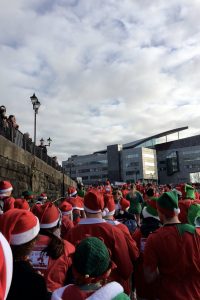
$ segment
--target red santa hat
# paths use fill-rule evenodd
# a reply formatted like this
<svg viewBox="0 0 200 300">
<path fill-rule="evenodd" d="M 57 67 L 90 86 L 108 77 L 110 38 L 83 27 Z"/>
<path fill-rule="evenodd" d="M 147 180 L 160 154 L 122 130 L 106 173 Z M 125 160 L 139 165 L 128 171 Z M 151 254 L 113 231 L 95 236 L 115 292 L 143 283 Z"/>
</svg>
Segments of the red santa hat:
<svg viewBox="0 0 200 300">
<path fill-rule="evenodd" d="M 68 200 L 71 205 L 72 205 L 72 209 L 75 210 L 84 210 L 83 198 L 82 198 L 78 196 L 77 197 L 73 197 Z"/>
<path fill-rule="evenodd" d="M 99 213 L 103 211 L 104 207 L 104 199 L 102 193 L 94 189 L 92 189 L 85 195 L 84 200 L 84 208 L 86 212 L 91 213 Z"/>
<path fill-rule="evenodd" d="M 120 213 L 123 214 L 126 210 L 127 212 L 130 206 L 130 202 L 124 198 L 123 197 L 120 201 L 120 207 L 121 205 Z"/>
<path fill-rule="evenodd" d="M 115 211 L 115 204 L 114 200 L 113 195 L 109 194 L 105 194 L 104 197 L 104 203 L 105 207 L 102 214 L 104 217 L 109 216 L 110 216 L 114 215 Z"/>
<path fill-rule="evenodd" d="M 26 210 L 20 209 L 14 209 L 16 208 L 9 210 L 2 215 L 1 218 L 0 229 L 3 234 L 11 245 L 19 245 L 24 244 L 32 240 L 33 239 L 38 235 L 39 231 L 39 222 L 37 217 L 31 212 Z"/>
<path fill-rule="evenodd" d="M 43 200 L 47 200 L 47 194 L 43 193 L 41 193 L 39 197 L 39 199 Z"/>
<path fill-rule="evenodd" d="M 68 215 L 72 214 L 72 209 L 73 209 L 71 204 L 69 202 L 65 201 L 64 201 L 60 204 L 59 208 L 63 216 L 64 215 Z"/>
<path fill-rule="evenodd" d="M 77 189 L 76 191 L 75 187 L 71 186 L 68 188 L 68 195 L 71 197 L 75 196 L 77 193 Z"/>
<path fill-rule="evenodd" d="M 59 209 L 52 203 L 50 202 L 46 202 L 45 204 L 41 205 L 35 205 L 34 208 L 33 213 L 38 217 L 40 224 L 40 228 L 45 229 L 51 228 L 55 227 L 58 223 L 61 217 Z"/>
<path fill-rule="evenodd" d="M 0 197 L 4 197 L 7 196 L 7 193 L 12 191 L 13 189 L 13 188 L 10 182 L 8 181 L 1 181 L 0 184 Z"/>
<path fill-rule="evenodd" d="M 0 284 L 0 299 L 6 299 L 8 294 L 11 283 L 13 267 L 13 263 L 12 252 L 10 246 L 4 236 L 0 233 Z"/>
<path fill-rule="evenodd" d="M 21 209 L 30 210 L 30 207 L 27 201 L 26 200 L 26 199 L 17 198 L 19 199 L 15 199 L 14 206 L 16 208 Z"/>
</svg>

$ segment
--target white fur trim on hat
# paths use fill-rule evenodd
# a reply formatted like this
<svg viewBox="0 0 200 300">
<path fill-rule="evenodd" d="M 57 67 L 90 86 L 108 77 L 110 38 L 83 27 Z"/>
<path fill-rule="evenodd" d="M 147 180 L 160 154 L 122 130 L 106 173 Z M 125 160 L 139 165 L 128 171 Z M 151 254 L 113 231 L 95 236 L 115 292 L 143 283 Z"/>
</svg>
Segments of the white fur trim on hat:
<svg viewBox="0 0 200 300">
<path fill-rule="evenodd" d="M 75 206 L 71 209 L 73 210 L 77 209 L 78 210 L 84 210 L 84 208 L 83 207 L 79 207 Z"/>
<path fill-rule="evenodd" d="M 109 211 L 109 210 L 106 206 L 106 209 L 105 207 L 102 213 L 103 218 L 104 217 L 108 215 Z"/>
<path fill-rule="evenodd" d="M 174 208 L 174 212 L 178 215 L 180 213 L 180 209 L 178 208 Z"/>
<path fill-rule="evenodd" d="M 32 228 L 25 232 L 17 234 L 11 234 L 10 244 L 13 245 L 20 245 L 28 242 L 35 238 L 38 234 L 40 229 L 39 221 L 37 217 L 36 216 L 37 222 L 37 224 Z"/>
<path fill-rule="evenodd" d="M 101 210 L 94 210 L 90 209 L 85 206 L 84 205 L 84 210 L 89 213 L 99 213 L 103 211 Z"/>
<path fill-rule="evenodd" d="M 113 216 L 115 214 L 115 210 L 109 212 L 108 211 L 107 216 Z"/>
<path fill-rule="evenodd" d="M 71 215 L 72 214 L 72 210 L 68 211 L 61 211 L 62 215 L 63 216 L 67 215 Z"/>
<path fill-rule="evenodd" d="M 195 227 L 198 227 L 199 229 L 200 225 L 200 216 L 197 216 L 195 219 L 194 224 L 195 222 Z"/>
<path fill-rule="evenodd" d="M 144 207 L 142 211 L 142 214 L 144 218 L 153 217 L 155 219 L 160 220 L 159 217 L 160 216 L 155 216 L 153 215 L 148 212 L 146 207 Z"/>
<path fill-rule="evenodd" d="M 42 224 L 41 222 L 40 227 L 41 228 L 46 229 L 47 228 L 51 228 L 55 227 L 58 223 L 60 219 L 60 216 L 57 220 L 51 223 L 46 224 Z"/>
<path fill-rule="evenodd" d="M 77 193 L 77 191 L 72 192 L 74 193 L 69 194 L 70 197 L 75 196 Z"/>
<path fill-rule="evenodd" d="M 0 192 L 0 194 L 5 193 L 6 193 L 13 190 L 13 188 L 12 187 L 5 189 L 1 189 Z"/>
<path fill-rule="evenodd" d="M 118 283 L 114 281 L 105 285 L 90 296 L 85 300 L 109 300 L 114 298 L 118 295 L 122 293 L 124 291 L 122 286 Z"/>
<path fill-rule="evenodd" d="M 7 241 L 4 236 L 0 233 L 0 242 L 3 249 L 5 262 L 6 266 L 6 289 L 4 297 L 4 299 L 6 299 L 8 294 L 11 283 L 12 278 L 13 266 L 13 258 L 11 249 Z"/>
</svg>

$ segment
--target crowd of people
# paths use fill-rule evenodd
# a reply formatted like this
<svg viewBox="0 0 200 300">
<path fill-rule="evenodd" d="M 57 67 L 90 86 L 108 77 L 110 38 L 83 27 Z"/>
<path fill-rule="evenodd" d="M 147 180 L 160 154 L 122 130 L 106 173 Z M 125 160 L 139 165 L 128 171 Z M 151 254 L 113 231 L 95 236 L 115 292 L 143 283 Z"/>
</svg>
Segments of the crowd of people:
<svg viewBox="0 0 200 300">
<path fill-rule="evenodd" d="M 0 127 L 5 129 L 6 128 L 11 128 L 18 129 L 19 127 L 19 126 L 16 121 L 15 115 L 11 115 L 7 116 L 6 113 L 6 107 L 3 105 L 1 105 L 0 108 Z"/>
<path fill-rule="evenodd" d="M 18 198 L 12 198 L 13 184 L 8 181 L 0 181 L 0 253 L 0 299 L 17 300 L 29 299 L 76 300 L 86 299 L 95 300 L 121 300 L 126 299 L 149 300 L 200 300 L 200 195 L 192 184 L 180 184 L 173 187 L 166 185 L 159 186 L 153 183 L 143 184 L 125 184 L 120 187 L 113 187 L 108 180 L 104 185 L 84 188 L 80 183 L 77 187 L 69 186 L 65 197 L 50 202 L 46 193 L 42 193 L 36 197 L 32 191 L 26 191 Z"/>
</svg>

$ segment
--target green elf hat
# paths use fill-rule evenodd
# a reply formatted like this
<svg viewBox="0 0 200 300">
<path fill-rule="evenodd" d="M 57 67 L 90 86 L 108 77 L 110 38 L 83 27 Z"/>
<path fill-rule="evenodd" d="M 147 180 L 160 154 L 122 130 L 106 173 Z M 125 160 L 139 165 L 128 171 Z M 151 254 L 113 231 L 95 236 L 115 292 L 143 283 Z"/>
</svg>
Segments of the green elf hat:
<svg viewBox="0 0 200 300">
<path fill-rule="evenodd" d="M 159 198 L 153 197 L 152 197 L 148 199 L 146 203 L 147 203 L 147 206 L 143 208 L 142 213 L 143 217 L 145 218 L 152 217 L 159 220 L 157 209 L 157 199 Z"/>
<path fill-rule="evenodd" d="M 186 194 L 185 198 L 188 199 L 195 199 L 195 191 L 193 187 L 191 185 L 185 184 L 185 190 Z"/>
<path fill-rule="evenodd" d="M 25 199 L 32 199 L 34 194 L 32 191 L 28 190 L 23 192 L 22 193 L 22 197 Z"/>
<path fill-rule="evenodd" d="M 180 212 L 180 210 L 178 206 L 178 196 L 176 192 L 172 191 L 170 192 L 165 192 L 158 198 L 157 203 L 157 209 L 167 217 L 170 218 L 174 216 L 179 214 Z"/>
<path fill-rule="evenodd" d="M 190 205 L 190 206 L 188 210 L 188 214 L 187 216 L 189 224 L 190 224 L 196 227 L 200 227 L 200 204 L 194 204 Z"/>
<path fill-rule="evenodd" d="M 87 278 L 91 277 L 94 278 L 98 277 L 104 274 L 111 266 L 111 262 L 109 252 L 107 248 L 103 242 L 99 239 L 95 237 L 88 237 L 81 241 L 77 246 L 74 255 L 73 265 L 77 273 Z"/>
</svg>

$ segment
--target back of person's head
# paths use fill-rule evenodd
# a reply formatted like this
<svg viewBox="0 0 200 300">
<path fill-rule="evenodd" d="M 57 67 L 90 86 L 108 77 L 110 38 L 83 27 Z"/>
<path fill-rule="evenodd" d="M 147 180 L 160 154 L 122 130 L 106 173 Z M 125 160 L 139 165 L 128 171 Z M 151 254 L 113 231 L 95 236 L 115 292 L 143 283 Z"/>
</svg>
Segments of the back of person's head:
<svg viewBox="0 0 200 300">
<path fill-rule="evenodd" d="M 104 198 L 102 194 L 102 193 L 95 189 L 90 189 L 86 194 L 84 198 L 84 208 L 87 213 L 96 214 L 102 212 L 104 208 Z"/>
<path fill-rule="evenodd" d="M 148 188 L 146 192 L 146 195 L 149 197 L 153 197 L 154 195 L 154 189 L 152 188 Z"/>
<path fill-rule="evenodd" d="M 130 187 L 131 190 L 135 190 L 136 189 L 136 185 L 135 184 L 131 184 Z"/>
<path fill-rule="evenodd" d="M 59 210 L 54 204 L 50 202 L 46 202 L 46 203 L 42 205 L 38 205 L 36 204 L 32 210 L 34 214 L 38 217 L 40 224 L 40 234 L 48 236 L 50 239 L 50 241 L 48 245 L 43 251 L 44 252 L 53 259 L 56 259 L 60 257 L 64 252 L 64 244 L 62 240 L 55 235 L 54 234 L 54 233 L 58 228 L 61 224 L 61 214 Z"/>
<path fill-rule="evenodd" d="M 11 185 L 10 181 L 0 181 L 0 198 L 7 197 L 5 196 L 10 196 L 12 192 L 13 188 L 12 183 Z"/>
<path fill-rule="evenodd" d="M 94 281 L 105 274 L 111 267 L 111 261 L 109 252 L 105 244 L 99 239 L 95 237 L 90 237 L 83 239 L 76 247 L 76 248 L 73 259 L 73 267 L 75 271 L 75 277 L 84 281 Z"/>
<path fill-rule="evenodd" d="M 27 210 L 21 209 L 14 209 L 7 210 L 1 217 L 0 229 L 3 234 L 11 246 L 14 258 L 22 258 L 30 253 L 34 245 L 35 240 L 39 232 L 39 222 L 37 217 L 31 212 Z"/>
<path fill-rule="evenodd" d="M 58 226 L 61 218 L 61 215 L 59 209 L 51 202 L 46 202 L 45 204 L 41 205 L 35 205 L 33 210 L 32 210 L 34 214 L 38 217 L 40 224 L 40 228 L 43 229 L 49 229 L 54 228 Z"/>
<path fill-rule="evenodd" d="M 158 198 L 157 203 L 157 208 L 158 212 L 160 212 L 168 219 L 172 218 L 180 213 L 180 210 L 178 206 L 178 197 L 176 192 L 172 191 L 170 192 L 165 192 Z"/>
<path fill-rule="evenodd" d="M 0 114 L 5 113 L 6 113 L 6 107 L 3 105 L 1 105 L 0 108 Z"/>
</svg>

